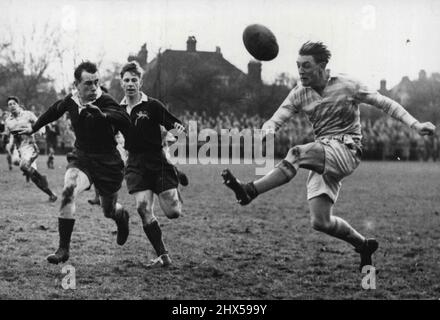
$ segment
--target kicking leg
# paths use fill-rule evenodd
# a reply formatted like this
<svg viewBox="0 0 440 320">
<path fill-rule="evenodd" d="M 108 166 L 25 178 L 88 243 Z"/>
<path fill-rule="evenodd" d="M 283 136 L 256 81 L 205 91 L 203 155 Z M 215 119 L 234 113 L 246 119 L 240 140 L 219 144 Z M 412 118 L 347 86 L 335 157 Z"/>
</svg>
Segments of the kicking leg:
<svg viewBox="0 0 440 320">
<path fill-rule="evenodd" d="M 351 244 L 355 248 L 356 252 L 360 253 L 361 258 L 360 269 L 361 271 L 363 266 L 372 264 L 372 254 L 378 249 L 378 244 L 376 240 L 372 239 L 366 239 L 348 223 L 348 222 L 341 218 L 333 215 L 333 201 L 325 194 L 309 199 L 309 206 L 310 210 L 312 227 L 316 230 L 345 241 Z"/>
<path fill-rule="evenodd" d="M 324 172 L 325 156 L 324 149 L 320 143 L 308 143 L 310 144 L 296 146 L 290 149 L 284 159 L 276 165 L 276 167 L 267 174 L 261 178 L 249 183 L 243 183 L 234 177 L 231 172 L 227 169 L 222 173 L 226 186 L 230 188 L 235 192 L 237 200 L 241 205 L 245 205 L 251 202 L 258 195 L 280 186 L 288 182 L 295 177 L 296 173 L 300 167 L 316 171 L 318 173 Z"/>
<path fill-rule="evenodd" d="M 66 262 L 69 258 L 69 252 L 71 236 L 75 220 L 73 217 L 76 209 L 75 202 L 78 194 L 86 189 L 90 186 L 90 182 L 86 174 L 77 168 L 71 168 L 66 171 L 64 182 L 60 211 L 60 216 L 58 220 L 59 238 L 59 247 L 55 253 L 48 256 L 47 259 L 49 263 L 57 264 L 61 262 Z"/>
<path fill-rule="evenodd" d="M 162 232 L 158 221 L 154 213 L 154 193 L 150 190 L 144 190 L 146 191 L 141 191 L 134 194 L 135 197 L 137 210 L 141 218 L 144 232 L 152 245 L 156 253 L 158 258 L 151 261 L 150 267 L 154 267 L 167 266 L 171 264 L 171 261 L 169 257 L 168 252 L 162 238 Z"/>
<path fill-rule="evenodd" d="M 100 196 L 100 201 L 103 212 L 106 218 L 109 218 L 114 220 L 117 226 L 117 245 L 124 245 L 128 238 L 129 232 L 129 213 L 125 210 L 121 204 L 117 202 L 118 195 L 116 191 L 116 193 L 110 195 Z"/>
<path fill-rule="evenodd" d="M 182 211 L 182 203 L 179 197 L 179 194 L 177 188 L 173 188 L 162 192 L 158 195 L 160 206 L 161 208 L 169 219 L 175 219 L 179 217 L 181 215 Z"/>
</svg>

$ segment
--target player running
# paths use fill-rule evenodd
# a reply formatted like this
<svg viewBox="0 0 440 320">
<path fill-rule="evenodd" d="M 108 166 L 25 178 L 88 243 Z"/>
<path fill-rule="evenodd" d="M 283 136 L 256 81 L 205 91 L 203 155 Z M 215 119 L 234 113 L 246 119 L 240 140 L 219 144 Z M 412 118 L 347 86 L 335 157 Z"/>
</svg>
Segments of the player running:
<svg viewBox="0 0 440 320">
<path fill-rule="evenodd" d="M 312 124 L 316 142 L 295 146 L 289 150 L 285 158 L 271 171 L 260 179 L 247 183 L 239 182 L 227 168 L 222 174 L 226 185 L 232 189 L 241 205 L 246 205 L 259 195 L 285 184 L 294 178 L 299 168 L 310 169 L 307 184 L 307 197 L 310 211 L 312 228 L 350 243 L 361 256 L 360 270 L 366 265 L 372 265 L 372 254 L 378 249 L 378 242 L 374 239 L 367 239 L 341 218 L 333 215 L 333 207 L 337 200 L 343 178 L 349 176 L 358 166 L 361 160 L 361 132 L 359 104 L 364 103 L 372 105 L 417 131 L 420 135 L 432 135 L 436 127 L 430 122 L 421 123 L 414 118 L 398 103 L 374 91 L 369 90 L 359 82 L 342 75 L 331 76 L 325 68 L 332 54 L 322 42 L 307 42 L 300 48 L 297 63 L 301 82 L 289 94 L 272 117 L 261 128 L 266 132 L 273 132 L 277 130 L 297 112 L 304 112 Z"/>
<path fill-rule="evenodd" d="M 117 226 L 117 244 L 122 245 L 126 242 L 129 232 L 129 213 L 117 202 L 118 192 L 122 184 L 124 164 L 119 153 L 116 149 L 115 133 L 119 131 L 126 133 L 130 125 L 130 119 L 116 101 L 110 96 L 102 92 L 99 86 L 99 75 L 96 65 L 90 62 L 83 62 L 75 70 L 74 74 L 76 91 L 55 103 L 41 116 L 33 126 L 26 129 L 21 133 L 32 133 L 51 122 L 55 121 L 68 111 L 76 138 L 74 151 L 67 155 L 68 164 L 65 175 L 59 221 L 59 247 L 54 254 L 49 255 L 47 259 L 49 263 L 57 264 L 68 260 L 71 236 L 74 224 L 75 202 L 79 193 L 90 188 L 94 184 L 101 198 L 101 204 L 105 217 L 113 219 Z"/>
<path fill-rule="evenodd" d="M 166 130 L 176 129 L 179 133 L 183 132 L 184 128 L 178 119 L 168 112 L 160 101 L 148 96 L 141 91 L 143 69 L 135 62 L 130 62 L 124 65 L 120 73 L 122 86 L 125 96 L 121 103 L 130 117 L 131 121 L 130 131 L 125 141 L 125 148 L 128 152 L 128 157 L 125 177 L 129 193 L 134 195 L 137 210 L 141 218 L 144 232 L 155 250 L 157 258 L 152 260 L 149 266 L 153 267 L 170 266 L 171 260 L 162 237 L 162 232 L 154 211 L 154 193 L 158 196 L 160 207 L 169 219 L 178 218 L 181 214 L 181 203 L 178 190 L 178 178 L 176 169 L 167 159 L 162 148 L 162 139 L 160 125 L 164 126 Z"/>
<path fill-rule="evenodd" d="M 31 111 L 25 110 L 19 106 L 19 97 L 11 96 L 7 98 L 7 102 L 10 114 L 5 121 L 5 134 L 10 136 L 9 142 L 6 148 L 11 157 L 11 163 L 18 162 L 20 168 L 25 176 L 31 180 L 36 186 L 49 196 L 49 201 L 54 203 L 57 199 L 57 196 L 50 190 L 46 176 L 42 175 L 37 171 L 36 160 L 39 154 L 39 149 L 36 143 L 34 135 L 25 135 L 19 133 L 22 128 L 33 125 L 38 118 Z"/>
</svg>

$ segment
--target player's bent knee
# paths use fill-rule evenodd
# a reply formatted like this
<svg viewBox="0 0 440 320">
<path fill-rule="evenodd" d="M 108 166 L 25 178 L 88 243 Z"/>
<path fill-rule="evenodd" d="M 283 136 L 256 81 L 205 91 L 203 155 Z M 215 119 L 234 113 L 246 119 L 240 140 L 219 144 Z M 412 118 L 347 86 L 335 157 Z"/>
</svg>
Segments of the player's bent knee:
<svg viewBox="0 0 440 320">
<path fill-rule="evenodd" d="M 19 167 L 23 172 L 28 173 L 31 171 L 31 166 L 26 162 L 21 162 L 19 166 Z"/>
<path fill-rule="evenodd" d="M 146 201 L 142 201 L 137 203 L 136 208 L 139 215 L 143 218 L 149 219 L 147 218 L 149 217 L 153 217 L 153 205 Z"/>
<path fill-rule="evenodd" d="M 299 146 L 299 153 L 300 155 L 298 163 L 300 168 L 309 169 L 307 170 L 312 170 L 320 174 L 324 173 L 325 159 L 325 152 L 323 146 L 319 143 L 310 143 L 308 144 Z"/>
<path fill-rule="evenodd" d="M 178 206 L 174 207 L 173 207 L 165 211 L 165 214 L 167 218 L 172 219 L 176 219 L 181 215 L 181 211 L 180 207 L 176 207 Z"/>
<path fill-rule="evenodd" d="M 159 195 L 161 206 L 166 216 L 170 219 L 174 219 L 178 218 L 181 214 L 181 202 L 179 199 L 178 193 L 177 189 L 173 189 L 164 192 Z"/>
<path fill-rule="evenodd" d="M 290 148 L 285 158 L 286 161 L 292 164 L 295 164 L 299 162 L 301 151 L 300 146 L 295 146 L 291 148 Z"/>
<path fill-rule="evenodd" d="M 179 199 L 176 199 L 174 198 L 167 201 L 166 202 L 166 208 L 163 208 L 166 216 L 170 219 L 174 219 L 178 218 L 181 214 L 181 203 Z"/>
<path fill-rule="evenodd" d="M 294 165 L 290 162 L 288 160 L 284 159 L 275 166 L 280 169 L 284 174 L 289 181 L 296 175 L 297 170 Z"/>
<path fill-rule="evenodd" d="M 328 220 L 324 219 L 320 219 L 313 217 L 311 219 L 311 225 L 314 230 L 324 232 L 330 230 L 331 226 L 331 222 Z"/>
</svg>

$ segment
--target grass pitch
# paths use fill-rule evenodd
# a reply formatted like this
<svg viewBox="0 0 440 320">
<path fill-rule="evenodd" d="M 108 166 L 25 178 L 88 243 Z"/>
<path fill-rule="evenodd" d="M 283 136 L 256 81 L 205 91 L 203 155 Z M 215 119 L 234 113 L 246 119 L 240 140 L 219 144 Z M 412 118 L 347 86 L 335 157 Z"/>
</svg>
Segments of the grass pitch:
<svg viewBox="0 0 440 320">
<path fill-rule="evenodd" d="M 353 175 L 345 180 L 334 213 L 346 219 L 363 234 L 379 239 L 380 247 L 374 257 L 378 271 L 375 290 L 364 290 L 361 285 L 363 274 L 358 273 L 358 256 L 348 244 L 315 231 L 310 226 L 305 186 L 307 171 L 301 171 L 297 177 L 287 185 L 261 196 L 247 207 L 239 206 L 230 190 L 223 186 L 220 174 L 224 166 L 181 165 L 180 169 L 189 175 L 190 186 L 183 189 L 184 205 L 184 216 L 176 220 L 168 220 L 157 205 L 156 213 L 161 224 L 164 238 L 175 264 L 169 269 L 147 270 L 144 265 L 154 256 L 152 248 L 142 230 L 140 220 L 135 210 L 134 199 L 128 195 L 125 184 L 120 192 L 120 201 L 130 210 L 130 237 L 122 248 L 116 244 L 116 227 L 112 221 L 105 218 L 99 207 L 89 205 L 86 201 L 94 196 L 92 191 L 82 193 L 77 203 L 76 223 L 72 237 L 71 258 L 67 263 L 76 268 L 76 290 L 64 290 L 61 285 L 63 265 L 54 266 L 47 263 L 45 259 L 58 245 L 57 219 L 60 200 L 53 204 L 47 202 L 47 197 L 31 183 L 27 183 L 17 167 L 10 172 L 7 168 L 5 156 L 0 155 L 0 299 L 414 299 L 440 299 L 440 163 L 382 162 L 363 162 Z M 48 177 L 51 186 L 60 196 L 66 162 L 65 157 L 55 157 L 56 170 L 45 169 L 45 156 L 38 158 L 39 170 Z M 237 176 L 246 181 L 254 176 L 253 166 L 235 165 L 230 167 Z"/>
</svg>

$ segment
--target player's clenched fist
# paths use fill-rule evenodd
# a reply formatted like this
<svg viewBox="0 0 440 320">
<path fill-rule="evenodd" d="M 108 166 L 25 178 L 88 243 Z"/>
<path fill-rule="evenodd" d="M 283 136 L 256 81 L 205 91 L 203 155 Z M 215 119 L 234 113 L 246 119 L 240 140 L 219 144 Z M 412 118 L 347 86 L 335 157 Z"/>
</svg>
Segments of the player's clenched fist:
<svg viewBox="0 0 440 320">
<path fill-rule="evenodd" d="M 425 122 L 423 123 L 417 122 L 411 127 L 413 128 L 421 135 L 433 135 L 437 127 L 430 122 Z"/>
</svg>

